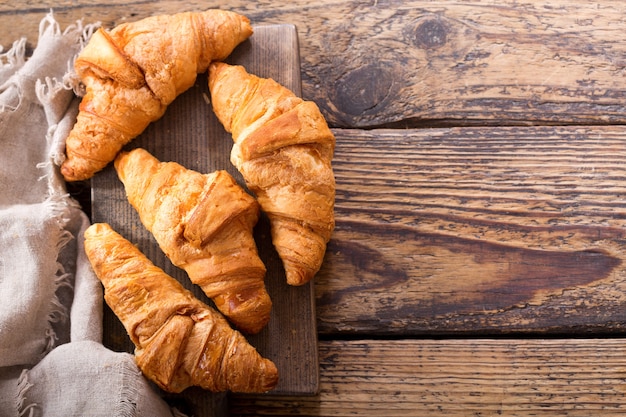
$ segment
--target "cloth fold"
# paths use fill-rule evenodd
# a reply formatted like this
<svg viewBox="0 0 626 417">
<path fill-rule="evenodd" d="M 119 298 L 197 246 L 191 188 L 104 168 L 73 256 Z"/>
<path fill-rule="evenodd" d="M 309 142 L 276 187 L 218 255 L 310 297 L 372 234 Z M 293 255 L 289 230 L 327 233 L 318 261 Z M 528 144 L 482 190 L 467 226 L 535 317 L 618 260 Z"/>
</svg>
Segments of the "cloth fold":
<svg viewBox="0 0 626 417">
<path fill-rule="evenodd" d="M 41 21 L 37 46 L 30 57 L 25 57 L 26 39 L 14 41 L 11 48 L 0 55 L 0 412 L 0 416 L 33 416 L 104 415 L 172 417 L 172 411 L 142 375 L 130 354 L 111 351 L 102 346 L 102 287 L 91 269 L 83 249 L 83 233 L 90 222 L 76 201 L 69 196 L 58 168 L 64 155 L 64 141 L 73 125 L 78 111 L 77 92 L 80 86 L 72 69 L 73 61 L 98 25 L 83 25 L 80 21 L 62 31 L 50 11 Z"/>
</svg>

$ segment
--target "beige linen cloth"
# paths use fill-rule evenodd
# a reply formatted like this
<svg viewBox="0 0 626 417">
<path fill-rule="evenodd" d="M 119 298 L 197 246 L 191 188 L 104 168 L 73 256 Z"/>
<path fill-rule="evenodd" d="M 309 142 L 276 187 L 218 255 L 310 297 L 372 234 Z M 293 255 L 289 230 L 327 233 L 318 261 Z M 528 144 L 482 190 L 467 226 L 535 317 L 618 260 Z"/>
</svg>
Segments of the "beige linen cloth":
<svg viewBox="0 0 626 417">
<path fill-rule="evenodd" d="M 26 39 L 15 41 L 0 57 L 0 392 L 0 417 L 31 416 L 145 416 L 154 417 L 180 415 L 176 410 L 170 409 L 150 383 L 142 376 L 130 354 L 110 351 L 102 345 L 102 290 L 84 255 L 82 233 L 89 223 L 88 218 L 67 192 L 58 170 L 63 155 L 64 139 L 74 123 L 78 104 L 75 91 L 79 85 L 71 69 L 73 60 L 97 25 L 77 23 L 62 31 L 51 13 L 42 18 L 37 46 L 29 58 L 25 53 Z"/>
</svg>

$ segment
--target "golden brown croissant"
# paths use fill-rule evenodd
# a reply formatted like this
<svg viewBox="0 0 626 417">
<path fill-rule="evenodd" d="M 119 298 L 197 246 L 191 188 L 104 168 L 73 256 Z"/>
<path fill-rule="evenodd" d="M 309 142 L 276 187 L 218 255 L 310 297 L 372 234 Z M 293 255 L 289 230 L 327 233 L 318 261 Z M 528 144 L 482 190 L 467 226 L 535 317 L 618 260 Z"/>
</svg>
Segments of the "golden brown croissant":
<svg viewBox="0 0 626 417">
<path fill-rule="evenodd" d="M 209 10 L 204 12 L 189 12 L 171 15 L 161 15 L 119 25 L 109 32 L 101 29 L 95 32 L 84 49 L 76 59 L 75 68 L 85 86 L 86 93 L 81 102 L 76 123 L 66 140 L 66 159 L 60 168 L 67 182 L 87 179 L 110 163 L 122 147 L 141 133 L 152 122 L 160 118 L 170 103 L 180 94 L 194 84 L 197 74 L 206 71 L 211 61 L 225 59 L 236 46 L 253 34 L 248 18 L 232 12 L 219 10 Z"/>
<path fill-rule="evenodd" d="M 272 303 L 264 285 L 266 269 L 258 254 L 253 235 L 253 229 L 259 217 L 259 206 L 255 199 L 244 191 L 226 171 L 203 174 L 186 168 L 174 162 L 161 162 L 145 150 L 139 148 L 128 152 L 121 152 L 115 160 L 114 166 L 125 187 L 128 200 L 137 211 L 143 224 L 153 235 L 163 251 L 175 265 L 185 270 L 193 283 L 199 285 L 216 306 L 238 329 L 248 333 L 256 333 L 268 323 Z"/>
<path fill-rule="evenodd" d="M 331 164 L 336 140 L 315 103 L 301 100 L 292 92 L 271 79 L 260 78 L 249 73 L 242 67 L 216 62 L 209 66 L 209 85 L 214 112 L 227 131 L 232 133 L 234 143 L 230 159 L 242 174 L 249 188 L 255 193 L 262 208 L 269 216 L 273 243 L 284 264 L 288 284 L 301 285 L 309 281 L 320 268 L 334 225 L 335 182 Z"/>
<path fill-rule="evenodd" d="M 231 328 L 226 320 L 217 312 L 197 299 L 178 282 L 152 263 L 140 250 L 105 223 L 95 223 L 85 231 L 85 251 L 96 274 L 104 286 L 106 302 L 123 324 L 136 348 L 135 352 L 136 362 L 144 374 L 166 391 L 178 393 L 191 386 L 199 386 L 210 391 L 219 392 L 229 390 L 236 392 L 265 392 L 275 387 L 278 380 L 278 372 L 273 362 L 262 357 L 246 340 L 242 334 Z"/>
</svg>

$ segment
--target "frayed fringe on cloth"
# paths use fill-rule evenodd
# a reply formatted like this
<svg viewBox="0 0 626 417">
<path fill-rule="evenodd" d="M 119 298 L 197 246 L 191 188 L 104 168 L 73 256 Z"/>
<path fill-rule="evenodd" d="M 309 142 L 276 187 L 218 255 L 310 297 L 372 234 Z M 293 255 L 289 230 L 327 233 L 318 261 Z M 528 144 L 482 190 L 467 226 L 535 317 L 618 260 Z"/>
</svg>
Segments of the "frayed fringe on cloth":
<svg viewBox="0 0 626 417">
<path fill-rule="evenodd" d="M 79 42 L 80 46 L 80 50 L 82 50 L 93 34 L 101 25 L 99 22 L 86 25 L 83 25 L 83 21 L 79 20 L 74 24 L 69 26 L 62 32 L 60 26 L 53 16 L 53 9 L 40 21 L 39 32 L 39 37 L 48 36 L 65 36 L 74 33 L 80 33 Z M 73 89 L 76 95 L 81 96 L 84 94 L 84 89 L 80 81 L 73 68 L 73 63 L 76 57 L 68 63 L 68 68 L 65 76 L 63 80 L 53 82 L 46 78 L 46 84 L 49 90 L 53 92 L 55 88 Z M 37 82 L 43 86 L 37 88 L 45 89 L 41 81 Z"/>
<path fill-rule="evenodd" d="M 15 409 L 19 412 L 18 417 L 33 417 L 35 412 L 37 411 L 38 405 L 34 403 L 29 404 L 25 404 L 26 400 L 26 395 L 29 389 L 33 387 L 33 384 L 28 381 L 28 370 L 24 369 L 22 372 L 18 380 L 18 389 L 16 394 L 15 403 Z"/>
<path fill-rule="evenodd" d="M 3 52 L 0 45 L 0 49 L 0 68 L 8 70 L 11 70 L 19 68 L 24 64 L 26 59 L 25 55 L 26 47 L 26 38 L 21 38 L 21 39 L 14 41 L 12 46 L 7 52 Z"/>
<path fill-rule="evenodd" d="M 62 32 L 59 23 L 54 18 L 52 9 L 42 20 L 39 27 L 39 37 L 54 36 L 54 37 L 71 35 L 75 33 L 80 34 L 78 41 L 80 46 L 79 53 L 89 41 L 94 32 L 102 25 L 98 22 L 84 25 L 82 20 L 78 20 L 75 24 L 70 25 Z M 76 95 L 80 96 L 84 95 L 84 87 L 74 70 L 74 64 L 76 56 L 68 63 L 67 70 L 62 80 L 51 79 L 46 77 L 44 81 L 40 80 L 37 81 L 37 93 L 39 98 L 45 103 L 46 97 L 54 96 L 60 89 L 73 90 Z"/>
<path fill-rule="evenodd" d="M 12 74 L 14 74 L 24 66 L 26 62 L 26 38 L 21 38 L 20 40 L 16 40 L 8 51 L 0 53 L 0 94 L 2 94 L 8 87 L 10 85 L 8 81 L 12 78 Z M 19 95 L 10 99 L 3 99 L 0 105 L 0 112 L 7 111 L 13 111 L 18 108 L 21 101 Z M 0 45 L 0 52 L 2 51 L 2 47 Z"/>
<path fill-rule="evenodd" d="M 54 38 L 70 36 L 77 36 L 77 41 L 80 47 L 79 52 L 86 45 L 93 34 L 101 25 L 99 22 L 84 25 L 82 20 L 78 20 L 73 24 L 69 25 L 65 30 L 61 30 L 59 23 L 55 20 L 52 8 L 49 13 L 41 20 L 39 27 L 39 40 L 46 38 Z M 59 89 L 73 90 L 76 95 L 80 96 L 84 95 L 84 88 L 74 70 L 73 64 L 76 56 L 68 62 L 66 72 L 62 80 L 50 79 L 46 78 L 44 82 L 40 80 L 37 81 L 38 94 L 44 95 L 57 93 Z M 3 53 L 0 45 L 0 73 L 18 73 L 16 72 L 27 63 L 26 48 L 27 38 L 21 38 L 13 43 L 11 48 Z M 0 93 L 10 87 L 19 87 L 11 77 L 0 84 Z M 19 102 L 15 105 L 8 105 L 0 106 L 0 111 L 13 110 L 19 106 Z M 50 91 L 47 94 L 46 89 Z"/>
<path fill-rule="evenodd" d="M 70 306 L 63 303 L 58 296 L 60 290 L 65 289 L 73 291 L 73 282 L 74 276 L 72 272 L 67 272 L 64 265 L 57 259 L 56 264 L 57 268 L 54 279 L 55 296 L 50 300 L 51 308 L 47 317 L 48 323 L 46 334 L 47 339 L 46 352 L 51 351 L 55 346 L 58 339 L 57 335 L 54 329 L 54 325 L 60 323 L 67 323 L 69 320 Z M 66 245 L 75 238 L 69 231 L 64 229 L 66 220 L 60 220 L 59 222 L 62 228 L 61 235 L 57 243 L 57 250 L 59 254 Z"/>
<path fill-rule="evenodd" d="M 100 26 L 100 23 L 95 23 L 84 26 L 82 20 L 78 20 L 75 24 L 70 25 L 62 32 L 59 23 L 54 19 L 53 10 L 52 8 L 47 15 L 41 20 L 39 28 L 39 38 L 46 36 L 66 36 L 76 32 L 82 32 L 80 39 L 79 38 L 81 49 L 84 47 L 89 40 L 94 31 Z"/>
</svg>

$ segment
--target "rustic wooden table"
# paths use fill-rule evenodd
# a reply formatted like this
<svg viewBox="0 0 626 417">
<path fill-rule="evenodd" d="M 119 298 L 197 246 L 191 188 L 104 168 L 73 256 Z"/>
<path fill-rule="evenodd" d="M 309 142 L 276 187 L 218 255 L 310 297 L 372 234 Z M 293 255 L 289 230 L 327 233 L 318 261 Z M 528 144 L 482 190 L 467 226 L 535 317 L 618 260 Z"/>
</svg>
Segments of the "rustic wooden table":
<svg viewBox="0 0 626 417">
<path fill-rule="evenodd" d="M 384 1 L 175 1 L 16 1 L 0 4 L 0 43 L 7 48 L 13 40 L 26 35 L 31 49 L 36 43 L 39 22 L 51 8 L 62 27 L 81 19 L 87 23 L 99 21 L 106 27 L 155 14 L 226 7 L 249 17 L 254 24 L 290 23 L 298 28 L 303 96 L 318 103 L 338 139 L 334 167 L 337 183 L 336 230 L 314 285 L 319 343 L 320 391 L 315 396 L 229 395 L 216 402 L 212 415 L 308 415 L 312 416 L 475 415 L 619 415 L 626 409 L 626 349 L 622 339 L 626 329 L 626 160 L 626 3 L 611 1 Z"/>
</svg>

